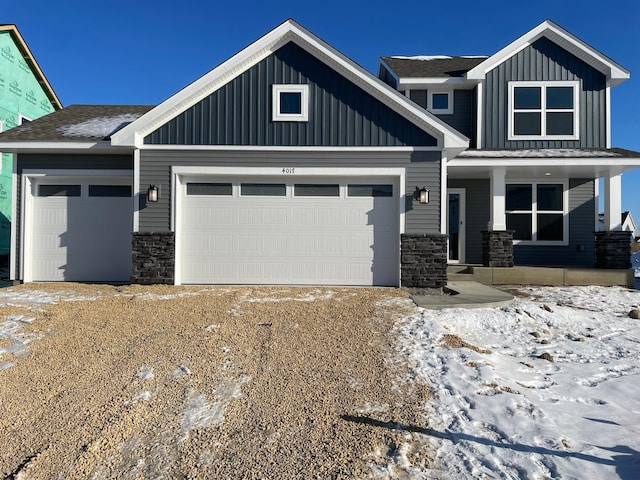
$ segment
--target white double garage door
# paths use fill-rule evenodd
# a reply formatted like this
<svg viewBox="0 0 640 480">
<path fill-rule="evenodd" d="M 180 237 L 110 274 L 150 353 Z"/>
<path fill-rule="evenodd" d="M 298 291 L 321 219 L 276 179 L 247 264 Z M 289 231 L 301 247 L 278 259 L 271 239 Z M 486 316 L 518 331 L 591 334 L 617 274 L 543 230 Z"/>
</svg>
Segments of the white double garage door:
<svg viewBox="0 0 640 480">
<path fill-rule="evenodd" d="M 239 177 L 181 176 L 176 183 L 176 282 L 188 284 L 268 284 L 399 285 L 399 260 L 400 190 L 398 177 L 320 177 L 296 176 L 245 176 Z"/>
<path fill-rule="evenodd" d="M 392 176 L 356 177 L 271 176 L 175 175 L 172 214 L 176 236 L 176 284 L 272 284 L 399 285 L 400 179 Z M 48 177 L 34 179 L 29 185 L 26 206 L 24 272 L 24 281 L 128 281 L 131 274 L 131 232 L 133 228 L 133 205 L 131 179 L 126 177 Z"/>
</svg>

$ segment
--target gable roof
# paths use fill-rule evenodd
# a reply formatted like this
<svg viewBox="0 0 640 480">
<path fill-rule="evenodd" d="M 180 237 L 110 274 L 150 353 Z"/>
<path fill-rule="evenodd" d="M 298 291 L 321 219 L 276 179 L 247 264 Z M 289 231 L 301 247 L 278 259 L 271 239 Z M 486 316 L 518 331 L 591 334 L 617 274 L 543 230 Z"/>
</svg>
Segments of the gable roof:
<svg viewBox="0 0 640 480">
<path fill-rule="evenodd" d="M 0 24 L 0 32 L 9 32 L 12 37 L 24 60 L 28 65 L 34 74 L 38 82 L 41 86 L 44 92 L 49 99 L 54 109 L 59 110 L 63 106 L 46 78 L 17 28 L 16 25 L 10 24 Z"/>
<path fill-rule="evenodd" d="M 469 139 L 430 113 L 409 101 L 406 97 L 387 85 L 357 64 L 291 19 L 289 19 L 205 75 L 171 97 L 134 122 L 113 135 L 112 144 L 116 146 L 128 146 L 143 147 L 144 137 L 220 88 L 289 42 L 293 42 L 308 52 L 417 126 L 437 138 L 443 148 L 460 151 L 468 147 Z"/>
<path fill-rule="evenodd" d="M 0 134 L 0 143 L 2 150 L 9 152 L 15 149 L 38 148 L 47 145 L 68 147 L 73 144 L 86 147 L 109 141 L 112 134 L 140 117 L 154 107 L 150 106 L 87 105 L 72 105 L 6 131 Z"/>
<path fill-rule="evenodd" d="M 605 75 L 610 82 L 612 87 L 631 77 L 629 71 L 575 36 L 550 20 L 546 20 L 467 72 L 466 77 L 472 79 L 483 80 L 488 72 L 525 48 L 540 38 L 545 37 L 557 44 Z"/>
<path fill-rule="evenodd" d="M 450 78 L 463 77 L 465 73 L 479 64 L 488 58 L 487 56 L 453 56 L 416 56 L 412 57 L 398 56 L 389 56 L 385 57 L 381 57 L 381 61 L 387 66 L 399 77 L 422 78 L 437 78 L 441 77 Z"/>
</svg>

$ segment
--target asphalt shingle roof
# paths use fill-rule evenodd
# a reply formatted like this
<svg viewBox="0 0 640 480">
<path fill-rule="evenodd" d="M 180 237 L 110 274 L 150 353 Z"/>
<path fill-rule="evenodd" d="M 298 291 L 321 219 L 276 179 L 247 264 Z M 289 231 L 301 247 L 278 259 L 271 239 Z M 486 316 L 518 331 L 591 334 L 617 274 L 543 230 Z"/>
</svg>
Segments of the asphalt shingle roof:
<svg viewBox="0 0 640 480">
<path fill-rule="evenodd" d="M 102 105 L 72 105 L 66 108 L 54 112 L 20 126 L 15 127 L 0 134 L 0 145 L 4 142 L 94 142 L 106 140 L 115 132 L 140 117 L 153 108 L 152 106 Z"/>
<path fill-rule="evenodd" d="M 434 57 L 382 57 L 382 59 L 393 71 L 399 77 L 428 78 L 437 77 L 461 77 L 468 71 L 484 61 L 487 57 L 471 57 L 457 56 L 451 57 L 438 56 Z"/>
</svg>

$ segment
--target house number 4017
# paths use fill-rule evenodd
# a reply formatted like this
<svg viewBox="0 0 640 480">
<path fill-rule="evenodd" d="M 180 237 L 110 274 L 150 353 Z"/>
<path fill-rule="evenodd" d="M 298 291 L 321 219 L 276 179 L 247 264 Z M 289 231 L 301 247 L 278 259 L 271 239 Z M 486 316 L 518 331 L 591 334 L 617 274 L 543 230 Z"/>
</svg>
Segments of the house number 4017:
<svg viewBox="0 0 640 480">
<path fill-rule="evenodd" d="M 282 169 L 282 173 L 285 174 L 294 174 L 295 172 L 295 168 L 293 167 L 286 167 Z"/>
</svg>

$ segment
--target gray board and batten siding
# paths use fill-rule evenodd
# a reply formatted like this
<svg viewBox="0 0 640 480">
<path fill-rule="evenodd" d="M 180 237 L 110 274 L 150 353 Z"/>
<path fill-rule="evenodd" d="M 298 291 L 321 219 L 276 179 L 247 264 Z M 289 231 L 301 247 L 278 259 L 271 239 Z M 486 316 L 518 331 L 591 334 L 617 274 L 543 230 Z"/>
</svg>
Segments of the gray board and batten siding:
<svg viewBox="0 0 640 480">
<path fill-rule="evenodd" d="M 553 265 L 578 266 L 593 267 L 595 251 L 594 241 L 595 183 L 593 179 L 569 179 L 569 241 L 567 246 L 531 245 L 514 245 L 514 261 L 516 265 L 542 266 Z M 466 194 L 466 263 L 477 264 L 482 264 L 482 230 L 486 230 L 490 219 L 490 185 L 489 180 L 463 179 L 449 179 L 449 188 L 466 188 Z"/>
<path fill-rule="evenodd" d="M 453 114 L 433 114 L 437 117 L 470 139 L 470 148 L 475 148 L 476 126 L 477 117 L 476 110 L 476 100 L 477 94 L 475 88 L 468 90 L 457 89 L 453 91 Z M 428 90 L 410 90 L 410 99 L 425 109 L 427 109 Z M 442 89 L 434 88 L 434 92 L 444 91 Z"/>
<path fill-rule="evenodd" d="M 16 168 L 18 177 L 17 186 L 15 194 L 18 199 L 22 197 L 22 175 L 25 170 L 34 170 L 38 171 L 51 170 L 131 170 L 133 180 L 133 156 L 129 154 L 121 155 L 87 154 L 16 154 Z M 13 221 L 16 234 L 16 258 L 20 258 L 21 235 L 23 218 L 22 211 L 22 202 L 18 201 L 16 205 L 16 215 Z M 21 278 L 20 262 L 16 262 L 16 278 Z"/>
<path fill-rule="evenodd" d="M 332 146 L 336 147 L 379 146 L 437 146 L 437 140 L 293 42 L 289 42 L 261 61 L 146 137 L 143 142 L 148 145 L 231 145 L 254 146 Z M 273 84 L 307 84 L 309 88 L 309 117 L 307 122 L 272 122 L 272 88 Z"/>
<path fill-rule="evenodd" d="M 188 147 L 183 150 L 142 150 L 140 162 L 140 183 L 144 194 L 145 186 L 152 184 L 160 187 L 160 196 L 157 203 L 147 203 L 143 194 L 140 200 L 139 225 L 139 232 L 168 232 L 171 228 L 170 212 L 171 208 L 171 166 L 210 167 L 264 167 L 325 168 L 329 171 L 333 168 L 362 168 L 362 175 L 366 176 L 369 168 L 406 168 L 406 182 L 404 195 L 405 221 L 405 233 L 440 233 L 440 185 L 441 151 L 358 152 L 340 151 L 276 151 L 268 150 L 210 151 L 189 151 Z M 430 190 L 429 203 L 421 206 L 414 197 L 415 192 L 424 186 Z"/>
<path fill-rule="evenodd" d="M 492 149 L 576 148 L 606 148 L 606 79 L 604 75 L 549 39 L 543 36 L 487 73 L 484 91 L 483 128 L 483 148 Z M 579 140 L 525 140 L 509 141 L 507 129 L 508 119 L 508 81 L 558 81 L 560 80 L 580 81 L 579 103 Z"/>
</svg>

